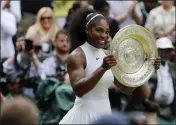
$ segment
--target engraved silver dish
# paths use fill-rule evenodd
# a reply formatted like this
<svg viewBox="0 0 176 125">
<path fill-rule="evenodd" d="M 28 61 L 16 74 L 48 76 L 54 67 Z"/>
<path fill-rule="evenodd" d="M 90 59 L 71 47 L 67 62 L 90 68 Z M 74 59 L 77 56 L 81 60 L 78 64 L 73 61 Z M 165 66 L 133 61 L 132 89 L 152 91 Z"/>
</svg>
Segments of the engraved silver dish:
<svg viewBox="0 0 176 125">
<path fill-rule="evenodd" d="M 112 71 L 116 79 L 121 83 L 126 86 L 131 87 L 137 87 L 142 85 L 146 83 L 151 77 L 155 69 L 151 62 L 151 58 L 156 58 L 158 55 L 157 49 L 154 37 L 153 36 L 148 30 L 141 26 L 137 25 L 128 25 L 117 32 L 110 45 L 110 54 L 114 55 L 115 58 L 117 62 L 117 65 L 111 68 Z"/>
</svg>

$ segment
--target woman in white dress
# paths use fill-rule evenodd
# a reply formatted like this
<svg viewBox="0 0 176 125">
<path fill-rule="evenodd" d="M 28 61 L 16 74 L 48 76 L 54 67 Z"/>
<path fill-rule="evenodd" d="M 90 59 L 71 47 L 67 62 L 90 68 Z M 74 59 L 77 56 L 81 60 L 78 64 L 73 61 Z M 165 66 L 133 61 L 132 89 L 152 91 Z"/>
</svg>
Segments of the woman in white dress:
<svg viewBox="0 0 176 125">
<path fill-rule="evenodd" d="M 108 55 L 103 49 L 107 43 L 109 36 L 109 27 L 107 22 L 103 15 L 96 13 L 90 13 L 94 10 L 86 9 L 84 10 L 80 11 L 75 15 L 70 28 L 70 33 L 72 44 L 73 49 L 72 53 L 68 56 L 68 63 L 67 67 L 72 87 L 76 95 L 75 103 L 73 107 L 59 123 L 60 124 L 89 124 L 103 115 L 107 114 L 111 114 L 111 110 L 108 93 L 108 89 L 114 82 L 120 90 L 124 93 L 130 95 L 135 88 L 130 88 L 126 87 L 121 84 L 116 80 L 115 80 L 111 70 L 110 69 L 111 67 L 116 65 L 116 60 L 112 55 Z M 155 61 L 156 68 L 159 68 L 160 61 L 158 57 Z"/>
</svg>

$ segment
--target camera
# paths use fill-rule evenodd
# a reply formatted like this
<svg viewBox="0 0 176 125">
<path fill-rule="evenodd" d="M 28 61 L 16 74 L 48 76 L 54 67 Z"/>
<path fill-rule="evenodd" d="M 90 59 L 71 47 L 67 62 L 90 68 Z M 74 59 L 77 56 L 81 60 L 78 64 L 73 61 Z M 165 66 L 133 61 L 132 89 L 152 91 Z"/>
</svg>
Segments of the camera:
<svg viewBox="0 0 176 125">
<path fill-rule="evenodd" d="M 64 81 L 65 79 L 65 75 L 67 72 L 65 64 L 58 64 L 56 70 L 56 76 L 60 81 Z"/>
<path fill-rule="evenodd" d="M 34 42 L 30 39 L 25 39 L 25 51 L 27 51 L 27 52 L 33 49 L 34 48 L 33 43 Z"/>
</svg>

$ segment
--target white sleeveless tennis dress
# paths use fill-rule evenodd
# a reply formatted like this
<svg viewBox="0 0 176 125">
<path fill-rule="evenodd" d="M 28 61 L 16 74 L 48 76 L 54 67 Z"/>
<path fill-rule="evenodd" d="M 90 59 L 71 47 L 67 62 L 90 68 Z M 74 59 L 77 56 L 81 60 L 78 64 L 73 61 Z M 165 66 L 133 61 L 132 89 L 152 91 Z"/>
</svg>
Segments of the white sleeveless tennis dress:
<svg viewBox="0 0 176 125">
<path fill-rule="evenodd" d="M 60 124 L 89 124 L 101 116 L 105 114 L 112 114 L 109 100 L 108 89 L 113 83 L 114 78 L 111 70 L 107 70 L 100 80 L 93 89 L 80 98 L 81 97 L 76 97 L 75 103 L 73 107 L 65 116 L 59 123 Z M 103 50 L 94 47 L 87 42 L 84 42 L 86 43 L 81 46 L 80 46 L 84 52 L 86 57 L 86 61 L 87 65 L 85 71 L 85 75 L 86 77 L 91 75 L 94 71 L 102 65 L 103 59 L 106 56 Z"/>
</svg>

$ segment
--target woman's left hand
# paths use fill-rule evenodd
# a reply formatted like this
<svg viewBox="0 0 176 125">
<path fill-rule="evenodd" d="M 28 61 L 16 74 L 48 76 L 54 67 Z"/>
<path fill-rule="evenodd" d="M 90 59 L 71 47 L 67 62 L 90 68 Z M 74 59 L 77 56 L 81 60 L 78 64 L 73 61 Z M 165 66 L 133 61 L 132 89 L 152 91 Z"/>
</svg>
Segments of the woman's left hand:
<svg viewBox="0 0 176 125">
<path fill-rule="evenodd" d="M 161 61 L 161 57 L 157 57 L 157 58 L 152 59 L 152 63 L 154 66 L 156 70 L 160 68 Z"/>
</svg>

